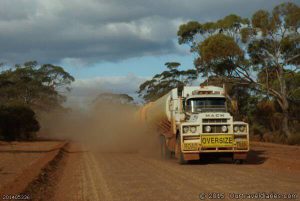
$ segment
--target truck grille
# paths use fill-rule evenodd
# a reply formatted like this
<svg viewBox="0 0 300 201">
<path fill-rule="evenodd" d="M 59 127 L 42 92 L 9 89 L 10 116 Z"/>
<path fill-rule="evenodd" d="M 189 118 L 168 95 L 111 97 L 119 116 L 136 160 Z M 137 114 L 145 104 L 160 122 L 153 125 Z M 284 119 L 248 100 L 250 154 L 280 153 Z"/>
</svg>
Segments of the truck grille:
<svg viewBox="0 0 300 201">
<path fill-rule="evenodd" d="M 227 119 L 203 119 L 203 123 L 227 123 Z"/>
<path fill-rule="evenodd" d="M 208 133 L 225 133 L 223 132 L 222 131 L 222 126 L 224 125 L 209 125 L 211 128 L 211 132 Z M 206 133 L 207 133 L 205 130 L 205 124 L 203 127 L 203 132 Z"/>
</svg>

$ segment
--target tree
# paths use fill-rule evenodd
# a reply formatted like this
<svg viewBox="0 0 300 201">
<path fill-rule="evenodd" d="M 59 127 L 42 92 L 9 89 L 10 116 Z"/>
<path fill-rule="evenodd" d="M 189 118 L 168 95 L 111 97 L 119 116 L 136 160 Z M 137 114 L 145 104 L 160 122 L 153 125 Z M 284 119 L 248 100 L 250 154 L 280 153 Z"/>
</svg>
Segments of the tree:
<svg viewBox="0 0 300 201">
<path fill-rule="evenodd" d="M 289 95 L 287 87 L 287 76 L 290 72 L 290 68 L 294 72 L 299 70 L 300 56 L 300 37 L 298 31 L 300 24 L 300 9 L 297 5 L 290 3 L 285 4 L 282 4 L 274 8 L 272 14 L 262 10 L 256 12 L 252 18 L 252 29 L 261 32 L 262 36 L 261 38 L 257 38 L 257 37 L 250 41 L 248 48 L 248 52 L 252 60 L 253 65 L 261 69 L 261 72 L 264 72 L 266 79 L 260 79 L 261 88 L 265 89 L 269 93 L 276 99 L 281 108 L 283 115 L 282 129 L 287 136 L 291 136 L 291 135 L 288 125 L 288 118 L 289 102 L 288 100 L 293 93 Z M 300 85 L 294 87 L 298 90 L 300 90 Z M 260 22 L 259 18 L 263 19 Z"/>
<path fill-rule="evenodd" d="M 32 136 L 32 134 L 38 131 L 40 127 L 38 121 L 36 120 L 35 113 L 33 110 L 28 107 L 20 105 L 13 105 L 3 106 L 4 105 L 0 106 L 0 136 L 2 136 L 5 140 L 10 141 L 18 139 L 30 139 Z"/>
<path fill-rule="evenodd" d="M 32 137 L 39 129 L 39 123 L 36 118 L 35 112 L 46 111 L 57 108 L 62 109 L 62 104 L 65 99 L 64 93 L 70 90 L 69 86 L 75 79 L 61 67 L 50 64 L 37 65 L 39 64 L 35 61 L 30 61 L 25 63 L 22 65 L 16 65 L 13 67 L 8 67 L 1 64 L 2 70 L 0 74 L 0 134 L 5 140 L 28 139 Z"/>
<path fill-rule="evenodd" d="M 299 84 L 293 87 L 293 91 L 288 91 L 287 86 L 288 74 L 299 72 L 300 54 L 300 38 L 299 34 L 300 22 L 300 8 L 296 4 L 290 3 L 284 3 L 275 7 L 271 13 L 264 10 L 257 11 L 252 17 L 251 21 L 235 15 L 230 15 L 216 22 L 210 22 L 210 29 L 204 28 L 208 23 L 193 26 L 189 23 L 180 26 L 178 33 L 179 43 L 191 45 L 191 51 L 197 54 L 195 61 L 195 65 L 199 72 L 207 76 L 208 74 L 222 76 L 226 76 L 231 78 L 240 79 L 239 84 L 244 84 L 271 97 L 279 104 L 282 114 L 282 131 L 287 137 L 291 137 L 288 120 L 289 118 L 289 101 L 292 96 L 300 90 Z"/>
<path fill-rule="evenodd" d="M 181 64 L 177 62 L 169 62 L 165 63 L 165 67 L 166 66 L 168 70 L 166 70 L 159 74 L 157 74 L 150 80 L 145 81 L 145 82 L 140 85 L 138 93 L 140 97 L 142 97 L 146 102 L 153 101 L 154 101 L 170 91 L 171 90 L 175 88 L 177 88 L 181 89 L 186 85 L 191 84 L 192 81 L 197 79 L 198 75 L 197 71 L 193 69 L 191 70 L 181 70 L 177 69 L 179 68 Z"/>
<path fill-rule="evenodd" d="M 60 107 L 62 102 L 66 99 L 63 93 L 70 90 L 69 86 L 75 79 L 61 67 L 50 64 L 39 65 L 36 61 L 25 62 L 23 65 L 17 65 L 16 64 L 14 68 L 10 68 L 1 72 L 0 77 L 0 104 L 15 103 L 22 104 L 30 107 L 34 109 L 43 110 L 47 110 L 56 107 Z"/>
</svg>

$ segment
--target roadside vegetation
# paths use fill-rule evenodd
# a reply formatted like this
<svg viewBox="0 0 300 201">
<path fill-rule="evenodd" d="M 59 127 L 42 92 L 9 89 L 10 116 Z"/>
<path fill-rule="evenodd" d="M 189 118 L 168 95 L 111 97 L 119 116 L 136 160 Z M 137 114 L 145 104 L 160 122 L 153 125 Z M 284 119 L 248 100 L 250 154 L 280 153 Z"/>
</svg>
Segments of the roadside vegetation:
<svg viewBox="0 0 300 201">
<path fill-rule="evenodd" d="M 191 84 L 201 77 L 205 80 L 202 84 L 209 84 L 221 86 L 225 84 L 230 105 L 230 109 L 235 118 L 245 120 L 251 124 L 252 134 L 257 135 L 260 140 L 294 144 L 300 144 L 300 71 L 299 67 L 300 61 L 300 7 L 293 3 L 284 3 L 275 7 L 272 11 L 258 10 L 249 18 L 243 18 L 235 14 L 231 14 L 217 21 L 205 22 L 190 21 L 180 26 L 177 33 L 179 45 L 188 45 L 192 54 L 195 55 L 194 68 L 183 71 L 179 70 L 180 63 L 174 62 L 165 63 L 168 69 L 160 74 L 155 75 L 152 79 L 141 84 L 138 93 L 146 102 L 153 101 L 173 88 Z"/>
<path fill-rule="evenodd" d="M 2 70 L 0 74 L 0 138 L 8 141 L 17 140 L 24 140 L 33 139 L 36 137 L 36 133 L 40 128 L 38 120 L 38 114 L 56 109 L 64 110 L 62 104 L 66 98 L 64 94 L 70 90 L 69 86 L 75 79 L 61 67 L 50 64 L 39 65 L 36 61 L 30 61 L 21 65 L 9 66 L 2 64 L 1 66 Z"/>
<path fill-rule="evenodd" d="M 259 140 L 295 144 L 300 144 L 300 33 L 300 7 L 296 4 L 290 2 L 278 5 L 270 11 L 264 10 L 258 10 L 249 18 L 244 18 L 232 13 L 219 20 L 207 22 L 190 21 L 180 26 L 177 33 L 179 45 L 187 45 L 194 56 L 194 67 L 182 70 L 180 62 L 165 62 L 165 70 L 140 85 L 138 92 L 140 97 L 147 102 L 154 101 L 175 87 L 181 88 L 187 85 L 191 85 L 197 81 L 204 80 L 201 84 L 223 86 L 225 83 L 230 112 L 234 115 L 235 119 L 247 121 L 251 126 L 251 131 Z M 40 129 L 39 116 L 56 110 L 62 113 L 69 111 L 63 105 L 74 78 L 60 66 L 49 64 L 39 64 L 35 61 L 30 61 L 20 65 L 10 66 L 0 63 L 0 139 L 8 140 L 29 139 L 35 138 L 35 133 Z M 125 94 L 113 94 L 105 93 L 99 95 L 93 103 L 105 100 L 112 102 L 116 101 L 122 104 L 134 104 L 133 98 Z"/>
</svg>

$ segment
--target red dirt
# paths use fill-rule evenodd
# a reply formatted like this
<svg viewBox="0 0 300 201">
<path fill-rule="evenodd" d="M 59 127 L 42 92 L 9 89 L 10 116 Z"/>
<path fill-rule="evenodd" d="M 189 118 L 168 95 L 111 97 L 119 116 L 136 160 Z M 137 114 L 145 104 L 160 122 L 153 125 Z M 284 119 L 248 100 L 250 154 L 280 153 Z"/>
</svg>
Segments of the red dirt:
<svg viewBox="0 0 300 201">
<path fill-rule="evenodd" d="M 136 200 L 151 200 L 155 201 L 164 200 L 199 200 L 199 193 L 224 193 L 225 197 L 223 200 L 229 200 L 228 193 L 251 193 L 260 192 L 291 193 L 298 194 L 298 201 L 300 194 L 300 147 L 294 146 L 280 145 L 268 143 L 259 143 L 255 142 L 251 144 L 251 150 L 247 163 L 243 165 L 234 165 L 225 160 L 223 161 L 205 161 L 193 162 L 186 165 L 179 165 L 174 159 L 168 160 L 161 160 L 153 156 L 147 155 L 140 153 L 113 153 L 93 152 L 86 149 L 82 149 L 80 144 L 72 144 L 64 150 L 63 158 L 55 165 L 55 168 L 51 168 L 46 171 L 47 179 L 33 186 L 36 190 L 31 200 L 63 201 L 68 200 L 76 201 L 89 200 L 95 201 L 100 200 Z M 29 174 L 25 170 L 22 174 Z M 27 178 L 23 176 L 25 182 Z"/>
<path fill-rule="evenodd" d="M 55 195 L 47 200 L 72 200 L 76 201 L 89 200 L 129 200 L 156 200 L 199 200 L 198 196 L 201 192 L 208 193 L 216 192 L 225 194 L 225 200 L 228 200 L 229 193 L 242 193 L 265 192 L 288 193 L 298 193 L 299 199 L 300 187 L 300 151 L 299 147 L 279 145 L 266 143 L 252 143 L 252 150 L 248 162 L 243 165 L 236 165 L 223 161 L 216 162 L 210 161 L 195 162 L 185 165 L 179 165 L 174 159 L 165 161 L 149 156 L 137 153 L 111 153 L 89 152 L 78 152 L 75 154 L 69 154 L 55 190 Z"/>
<path fill-rule="evenodd" d="M 24 191 L 29 183 L 35 179 L 40 173 L 41 169 L 45 167 L 57 154 L 59 150 L 66 142 L 51 142 L 19 142 L 7 143 L 1 142 L 0 149 L 1 150 L 0 155 L 0 195 L 13 195 L 18 194 Z"/>
</svg>

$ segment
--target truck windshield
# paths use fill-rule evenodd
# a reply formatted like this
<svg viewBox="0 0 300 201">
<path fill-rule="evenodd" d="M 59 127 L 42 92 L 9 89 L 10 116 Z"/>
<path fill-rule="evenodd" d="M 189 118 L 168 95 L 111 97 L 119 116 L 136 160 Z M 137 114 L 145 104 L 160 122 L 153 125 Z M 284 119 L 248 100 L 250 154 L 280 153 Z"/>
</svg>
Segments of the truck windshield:
<svg viewBox="0 0 300 201">
<path fill-rule="evenodd" d="M 191 98 L 187 100 L 186 105 L 186 112 L 196 113 L 203 112 L 226 112 L 226 103 L 225 98 Z"/>
</svg>

